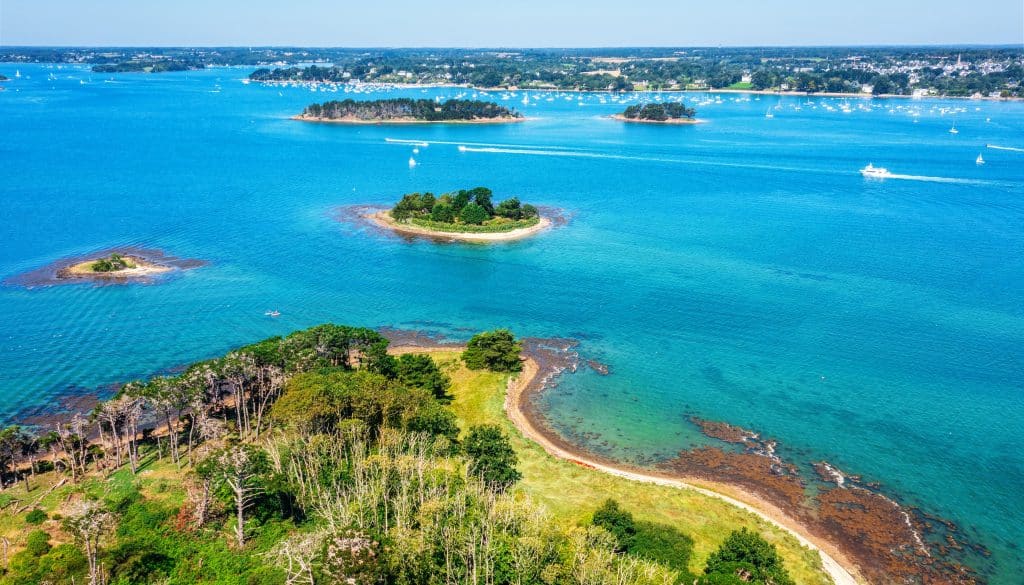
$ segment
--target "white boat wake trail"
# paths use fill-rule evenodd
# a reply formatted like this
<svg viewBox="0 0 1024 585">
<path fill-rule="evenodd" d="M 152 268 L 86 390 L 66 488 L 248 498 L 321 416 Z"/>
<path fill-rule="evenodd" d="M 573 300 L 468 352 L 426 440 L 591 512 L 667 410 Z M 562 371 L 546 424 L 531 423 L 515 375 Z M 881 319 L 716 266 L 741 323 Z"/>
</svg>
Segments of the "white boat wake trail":
<svg viewBox="0 0 1024 585">
<path fill-rule="evenodd" d="M 991 183 L 987 181 L 964 179 L 928 176 L 924 176 L 897 174 L 889 174 L 884 177 L 888 179 L 893 179 L 919 181 L 945 183 L 987 185 Z"/>
<path fill-rule="evenodd" d="M 816 169 L 787 167 L 771 165 L 763 165 L 721 162 L 714 161 L 621 155 L 573 150 L 554 150 L 522 148 L 487 147 L 474 147 L 466 146 L 462 152 L 549 156 L 584 158 L 666 163 L 690 165 L 762 169 L 769 170 L 799 172 L 829 172 Z"/>
<path fill-rule="evenodd" d="M 985 146 L 990 149 L 1024 153 L 1024 148 L 1008 147 L 993 145 L 990 144 Z"/>
<path fill-rule="evenodd" d="M 469 153 L 481 153 L 511 155 L 528 155 L 542 157 L 571 157 L 587 159 L 600 159 L 622 161 L 636 161 L 652 163 L 665 163 L 713 167 L 722 167 L 808 173 L 837 174 L 850 174 L 845 171 L 815 168 L 786 167 L 774 165 L 761 165 L 746 163 L 727 163 L 716 161 L 708 161 L 651 157 L 633 157 L 626 155 L 613 155 L 581 151 L 559 151 L 535 149 L 513 149 L 497 147 L 465 147 L 462 152 Z M 889 174 L 886 178 L 967 184 L 993 184 L 992 181 L 934 176 Z"/>
</svg>

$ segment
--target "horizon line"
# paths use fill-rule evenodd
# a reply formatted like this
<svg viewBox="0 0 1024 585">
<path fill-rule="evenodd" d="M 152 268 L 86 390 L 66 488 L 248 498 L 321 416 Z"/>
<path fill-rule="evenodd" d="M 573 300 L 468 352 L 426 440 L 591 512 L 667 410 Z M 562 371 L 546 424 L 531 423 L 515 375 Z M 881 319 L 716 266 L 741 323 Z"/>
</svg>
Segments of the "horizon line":
<svg viewBox="0 0 1024 585">
<path fill-rule="evenodd" d="M 482 50 L 491 51 L 514 50 L 543 50 L 664 49 L 755 49 L 759 48 L 786 49 L 863 48 L 867 49 L 890 48 L 1018 48 L 1024 51 L 1024 42 L 1005 43 L 1001 42 L 949 42 L 945 43 L 881 43 L 851 44 L 796 44 L 676 45 L 601 45 L 579 46 L 529 46 L 497 45 L 493 46 L 419 45 L 317 45 L 283 44 L 252 45 L 214 44 L 78 44 L 71 45 L 51 44 L 0 44 L 0 49 L 39 48 L 64 49 L 251 49 L 283 49 L 374 50 L 386 49 L 417 50 Z"/>
</svg>

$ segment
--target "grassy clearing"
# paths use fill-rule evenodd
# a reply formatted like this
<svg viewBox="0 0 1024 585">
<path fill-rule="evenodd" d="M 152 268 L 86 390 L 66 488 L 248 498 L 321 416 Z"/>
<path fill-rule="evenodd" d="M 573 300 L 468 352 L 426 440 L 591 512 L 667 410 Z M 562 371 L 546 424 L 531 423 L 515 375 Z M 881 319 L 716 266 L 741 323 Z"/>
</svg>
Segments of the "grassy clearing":
<svg viewBox="0 0 1024 585">
<path fill-rule="evenodd" d="M 120 502 L 134 493 L 134 487 L 149 500 L 167 504 L 180 505 L 184 500 L 185 495 L 181 482 L 184 472 L 167 458 L 158 462 L 153 457 L 144 457 L 138 476 L 133 476 L 128 468 L 123 468 L 106 477 L 92 474 L 77 484 L 67 481 L 62 486 L 43 496 L 52 486 L 60 482 L 64 476 L 51 472 L 37 475 L 30 482 L 31 491 L 26 492 L 23 482 L 10 487 L 0 494 L 0 505 L 10 502 L 0 513 L 0 537 L 9 539 L 12 554 L 21 548 L 28 533 L 40 527 L 53 535 L 53 544 L 71 540 L 60 530 L 61 518 L 66 512 L 68 504 L 80 498 L 94 498 L 111 502 Z M 16 510 L 28 503 L 35 501 L 44 496 L 35 507 L 46 512 L 48 518 L 41 526 L 32 526 L 25 519 L 31 508 L 17 514 Z"/>
<path fill-rule="evenodd" d="M 640 520 L 671 524 L 690 535 L 694 541 L 694 553 L 689 570 L 696 573 L 701 571 L 709 554 L 715 550 L 732 530 L 745 526 L 757 531 L 777 547 L 796 583 L 814 585 L 832 583 L 824 571 L 817 553 L 803 547 L 790 535 L 750 513 L 713 498 L 692 491 L 635 482 L 579 466 L 550 456 L 537 444 L 524 438 L 504 415 L 503 406 L 507 375 L 469 370 L 462 366 L 455 351 L 438 351 L 431 354 L 453 380 L 453 407 L 463 427 L 485 423 L 500 424 L 509 436 L 518 455 L 523 477 L 518 489 L 545 506 L 559 520 L 569 523 L 584 523 L 605 498 L 613 498 Z"/>
<path fill-rule="evenodd" d="M 753 88 L 753 84 L 750 82 L 737 82 L 727 87 L 729 89 L 744 90 L 749 90 Z"/>
<path fill-rule="evenodd" d="M 422 218 L 411 218 L 410 223 L 417 226 L 435 231 L 458 233 L 501 233 L 536 226 L 540 220 L 538 216 L 530 219 L 493 221 L 479 225 L 459 223 L 444 223 Z"/>
</svg>

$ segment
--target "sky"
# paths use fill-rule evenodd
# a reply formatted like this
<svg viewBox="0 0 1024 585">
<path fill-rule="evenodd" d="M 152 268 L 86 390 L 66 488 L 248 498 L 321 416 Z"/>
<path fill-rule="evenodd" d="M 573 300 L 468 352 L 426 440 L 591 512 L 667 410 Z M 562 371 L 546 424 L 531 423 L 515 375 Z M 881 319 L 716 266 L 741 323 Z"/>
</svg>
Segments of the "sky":
<svg viewBox="0 0 1024 585">
<path fill-rule="evenodd" d="M 504 47 L 723 46 L 930 44 L 1024 44 L 1024 0 L 585 0 L 521 0 L 498 2 L 483 0 L 290 0 L 0 0 L 0 45 L 141 46 Z"/>
</svg>

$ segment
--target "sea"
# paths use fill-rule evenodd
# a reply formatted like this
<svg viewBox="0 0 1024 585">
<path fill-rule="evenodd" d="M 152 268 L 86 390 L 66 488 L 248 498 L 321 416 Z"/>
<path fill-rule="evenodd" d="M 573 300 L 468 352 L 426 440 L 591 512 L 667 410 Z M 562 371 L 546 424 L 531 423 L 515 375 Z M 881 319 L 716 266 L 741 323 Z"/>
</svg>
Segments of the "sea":
<svg viewBox="0 0 1024 585">
<path fill-rule="evenodd" d="M 248 67 L 159 74 L 96 74 L 83 65 L 0 64 L 0 156 L 0 370 L 0 419 L 7 423 L 59 405 L 69 396 L 109 392 L 114 384 L 215 356 L 241 344 L 325 322 L 414 329 L 464 340 L 477 331 L 503 326 L 522 336 L 577 338 L 581 355 L 609 366 L 610 376 L 584 368 L 538 398 L 538 406 L 559 433 L 603 455 L 651 464 L 708 441 L 688 419 L 692 416 L 739 425 L 778 441 L 780 455 L 803 462 L 822 461 L 875 483 L 899 501 L 951 520 L 992 553 L 972 562 L 993 583 L 1019 583 L 1024 563 L 1024 103 L 954 99 L 877 99 L 705 93 L 585 94 L 549 91 L 482 92 L 463 88 L 265 86 L 245 83 Z M 557 210 L 568 221 L 532 239 L 494 246 L 401 239 L 352 220 L 350 206 L 391 204 L 406 193 L 477 187 Z M 288 119 L 314 101 L 389 97 L 484 99 L 515 108 L 529 118 L 518 124 L 359 126 L 306 123 Z M 151 249 L 207 264 L 139 285 L 28 285 L 18 276 L 67 258 L 123 246 Z M 627 104 L 681 100 L 697 109 L 702 124 L 679 126 L 629 124 L 609 119 Z M 891 178 L 865 178 L 858 171 L 869 163 L 889 169 Z"/>
</svg>

